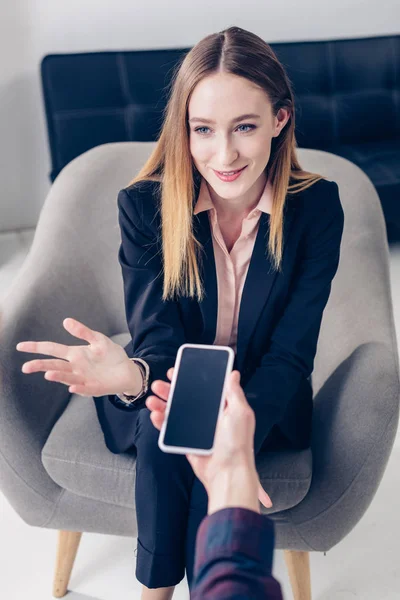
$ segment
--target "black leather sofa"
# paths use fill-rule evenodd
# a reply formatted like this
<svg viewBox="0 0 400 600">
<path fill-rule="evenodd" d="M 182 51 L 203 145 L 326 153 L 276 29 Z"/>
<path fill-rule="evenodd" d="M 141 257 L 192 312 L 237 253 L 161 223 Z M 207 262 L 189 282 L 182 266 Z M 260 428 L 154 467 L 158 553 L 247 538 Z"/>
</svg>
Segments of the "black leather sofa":
<svg viewBox="0 0 400 600">
<path fill-rule="evenodd" d="M 391 36 L 311 42 L 271 43 L 272 47 L 285 67 L 292 83 L 297 102 L 296 123 L 296 136 L 299 147 L 318 148 L 346 157 L 367 173 L 378 191 L 386 220 L 389 242 L 400 240 L 400 35 Z M 114 141 L 153 141 L 157 139 L 171 75 L 175 65 L 190 48 L 175 49 L 99 52 L 72 54 L 54 54 L 45 56 L 41 63 L 42 85 L 52 163 L 51 182 L 69 161 L 94 146 Z"/>
</svg>

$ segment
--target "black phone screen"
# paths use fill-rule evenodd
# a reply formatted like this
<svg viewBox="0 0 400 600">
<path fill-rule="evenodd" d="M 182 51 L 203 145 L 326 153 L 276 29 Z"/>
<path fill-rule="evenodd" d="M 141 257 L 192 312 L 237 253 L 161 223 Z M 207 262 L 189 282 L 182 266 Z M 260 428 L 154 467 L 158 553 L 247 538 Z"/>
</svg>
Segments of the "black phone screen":
<svg viewBox="0 0 400 600">
<path fill-rule="evenodd" d="M 165 445 L 202 449 L 206 450 L 212 448 L 229 356 L 228 351 L 188 347 L 183 349 L 175 387 L 169 413 L 164 439 Z"/>
</svg>

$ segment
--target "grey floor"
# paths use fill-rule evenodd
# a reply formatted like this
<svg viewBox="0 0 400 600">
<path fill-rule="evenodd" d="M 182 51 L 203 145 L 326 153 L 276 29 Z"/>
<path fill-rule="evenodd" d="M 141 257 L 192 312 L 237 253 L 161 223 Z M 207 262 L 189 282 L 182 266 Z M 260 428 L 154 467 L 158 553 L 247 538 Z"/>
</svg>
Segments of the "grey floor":
<svg viewBox="0 0 400 600">
<path fill-rule="evenodd" d="M 342 542 L 325 555 L 318 553 L 311 554 L 311 564 L 313 600 L 396 600 L 400 599 L 400 567 L 398 538 L 400 534 L 400 512 L 398 508 L 400 493 L 400 432 L 379 489 L 371 505 L 360 522 Z M 56 532 L 26 525 L 16 514 L 0 491 L 0 598 L 7 600 L 44 600 L 52 598 L 52 583 L 56 546 Z M 70 591 L 66 597 L 71 600 L 116 600 L 140 597 L 140 585 L 135 578 L 135 560 L 132 539 L 84 533 L 70 582 Z M 12 233 L 0 234 L 0 298 L 5 295 L 28 252 L 34 235 L 34 229 Z M 400 332 L 400 245 L 390 248 L 391 277 L 396 329 Z M 274 575 L 281 583 L 286 600 L 292 599 L 282 551 L 277 550 L 274 559 Z M 188 598 L 187 584 L 184 580 L 176 589 L 174 599 L 183 600 Z"/>
</svg>

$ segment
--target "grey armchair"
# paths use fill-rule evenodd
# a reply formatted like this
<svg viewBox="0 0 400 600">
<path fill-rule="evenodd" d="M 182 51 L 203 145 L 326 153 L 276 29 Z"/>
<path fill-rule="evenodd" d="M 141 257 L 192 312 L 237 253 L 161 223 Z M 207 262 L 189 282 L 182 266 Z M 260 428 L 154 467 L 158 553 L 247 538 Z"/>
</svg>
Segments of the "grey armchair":
<svg viewBox="0 0 400 600">
<path fill-rule="evenodd" d="M 155 143 L 130 142 L 107 144 L 92 149 L 68 164 L 54 182 L 42 210 L 31 249 L 1 304 L 0 488 L 23 521 L 33 526 L 60 530 L 58 556 L 53 592 L 57 598 L 65 594 L 82 531 L 135 537 L 137 533 L 134 502 L 135 450 L 117 455 L 107 450 L 97 418 L 93 399 L 70 394 L 66 385 L 45 380 L 42 373 L 24 375 L 20 366 L 35 356 L 14 349 L 21 340 L 50 340 L 71 345 L 82 343 L 68 334 L 61 324 L 65 316 L 76 318 L 125 346 L 129 340 L 124 307 L 122 278 L 117 256 L 120 240 L 116 200 L 119 189 L 125 187 L 146 159 Z M 337 182 L 345 214 L 345 221 L 340 264 L 323 318 L 312 380 L 315 405 L 311 448 L 300 452 L 288 451 L 259 455 L 257 463 L 261 481 L 273 500 L 273 509 L 265 510 L 275 522 L 276 548 L 284 549 L 295 600 L 311 599 L 309 560 L 310 551 L 329 551 L 353 529 L 371 503 L 387 465 L 397 429 L 399 414 L 399 372 L 390 287 L 388 253 L 384 221 L 378 196 L 368 177 L 350 161 L 324 151 L 299 149 L 301 166 Z"/>
</svg>

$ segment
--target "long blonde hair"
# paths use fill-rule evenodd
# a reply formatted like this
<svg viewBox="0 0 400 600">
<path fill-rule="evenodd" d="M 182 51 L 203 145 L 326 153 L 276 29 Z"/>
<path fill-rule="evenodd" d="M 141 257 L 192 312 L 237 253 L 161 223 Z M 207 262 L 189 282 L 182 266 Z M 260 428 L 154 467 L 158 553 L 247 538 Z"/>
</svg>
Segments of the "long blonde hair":
<svg viewBox="0 0 400 600">
<path fill-rule="evenodd" d="M 216 72 L 222 71 L 243 77 L 256 84 L 266 92 L 271 103 L 274 117 L 282 107 L 289 110 L 291 116 L 279 136 L 272 138 L 270 158 L 268 162 L 268 175 L 271 179 L 273 197 L 268 244 L 268 253 L 276 270 L 281 270 L 283 242 L 283 215 L 285 200 L 288 193 L 298 193 L 324 177 L 301 169 L 296 154 L 294 95 L 287 74 L 270 46 L 258 36 L 238 27 L 231 27 L 223 31 L 206 36 L 187 53 L 177 66 L 172 77 L 169 99 L 165 109 L 163 123 L 158 141 L 150 157 L 129 185 L 142 181 L 157 181 L 161 183 L 160 203 L 163 264 L 163 300 L 172 299 L 175 295 L 196 296 L 199 301 L 205 296 L 199 269 L 202 247 L 193 234 L 193 201 L 195 190 L 195 167 L 191 156 L 189 142 L 188 105 L 193 90 L 202 79 Z"/>
</svg>

